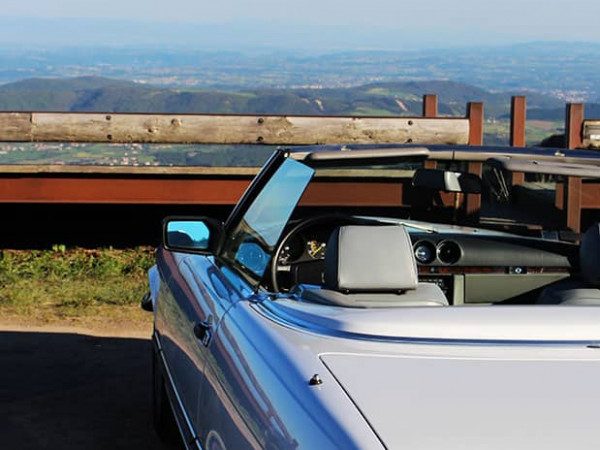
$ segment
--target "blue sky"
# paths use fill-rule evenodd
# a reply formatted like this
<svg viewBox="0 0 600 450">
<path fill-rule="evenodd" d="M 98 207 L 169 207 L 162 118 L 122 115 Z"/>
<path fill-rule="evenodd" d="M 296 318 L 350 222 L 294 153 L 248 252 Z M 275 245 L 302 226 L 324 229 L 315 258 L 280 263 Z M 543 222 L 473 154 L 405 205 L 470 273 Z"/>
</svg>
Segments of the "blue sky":
<svg viewBox="0 0 600 450">
<path fill-rule="evenodd" d="M 161 0 L 3 0 L 0 12 L 0 45 L 12 41 L 28 44 L 147 44 L 214 46 L 222 42 L 224 47 L 246 46 L 289 47 L 359 48 L 402 49 L 411 48 L 508 44 L 527 41 L 583 41 L 600 42 L 600 29 L 597 24 L 600 8 L 600 0 L 420 0 L 297 0 L 293 1 L 271 0 Z"/>
</svg>

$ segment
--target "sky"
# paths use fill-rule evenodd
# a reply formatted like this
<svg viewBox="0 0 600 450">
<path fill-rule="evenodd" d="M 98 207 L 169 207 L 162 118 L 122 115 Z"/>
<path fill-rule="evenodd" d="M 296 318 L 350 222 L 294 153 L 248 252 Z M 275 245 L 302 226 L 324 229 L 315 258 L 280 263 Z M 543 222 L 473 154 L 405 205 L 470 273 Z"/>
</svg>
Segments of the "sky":
<svg viewBox="0 0 600 450">
<path fill-rule="evenodd" d="M 230 48 L 237 46 L 287 47 L 360 48 L 395 49 L 454 46 L 494 45 L 531 41 L 577 41 L 600 42 L 600 29 L 597 24 L 600 8 L 599 0 L 390 0 L 297 0 L 292 2 L 279 0 L 100 0 L 3 0 L 0 12 L 0 44 L 31 45 L 141 44 L 188 45 Z"/>
</svg>

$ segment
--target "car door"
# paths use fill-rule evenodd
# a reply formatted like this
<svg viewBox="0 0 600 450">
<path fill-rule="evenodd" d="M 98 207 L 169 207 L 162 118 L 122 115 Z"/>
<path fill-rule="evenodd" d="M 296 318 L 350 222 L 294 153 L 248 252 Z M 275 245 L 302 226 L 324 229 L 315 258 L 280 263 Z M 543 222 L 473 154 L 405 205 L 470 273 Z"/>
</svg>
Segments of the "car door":
<svg viewBox="0 0 600 450">
<path fill-rule="evenodd" d="M 239 300 L 240 296 L 238 292 L 230 287 L 214 262 L 214 258 L 201 255 L 187 255 L 167 252 L 163 250 L 158 259 L 161 272 L 170 274 L 162 279 L 163 290 L 156 313 L 157 329 L 161 330 L 161 340 L 166 361 L 169 366 L 177 392 L 182 401 L 187 418 L 193 424 L 197 424 L 198 395 L 204 376 L 204 367 L 207 348 L 211 342 L 214 331 L 229 306 Z"/>
<path fill-rule="evenodd" d="M 216 255 L 211 256 L 180 253 L 159 249 L 157 261 L 165 285 L 156 312 L 156 323 L 161 336 L 165 358 L 172 372 L 172 377 L 186 413 L 187 419 L 194 427 L 196 436 L 203 435 L 207 416 L 199 411 L 200 395 L 205 378 L 205 364 L 215 334 L 223 317 L 231 306 L 239 301 L 250 297 L 265 273 L 276 245 L 290 216 L 314 173 L 312 169 L 296 161 L 284 158 L 278 151 L 276 155 L 255 180 L 235 211 L 225 230 L 223 250 Z"/>
<path fill-rule="evenodd" d="M 238 211 L 237 220 L 230 222 L 225 242 L 219 256 L 220 273 L 226 280 L 224 285 L 243 293 L 237 304 L 250 301 L 268 268 L 278 242 L 292 213 L 314 174 L 314 170 L 292 159 L 285 159 L 258 193 L 250 200 L 242 211 Z M 241 360 L 235 353 L 235 337 L 224 338 L 220 331 L 225 327 L 230 314 L 226 314 L 222 320 L 223 324 L 215 331 L 215 340 L 209 345 L 205 375 L 204 387 L 201 393 L 197 427 L 202 446 L 213 448 L 248 448 L 255 439 L 240 430 L 257 428 L 241 424 L 249 417 L 264 416 L 262 392 L 257 391 L 250 394 L 255 401 L 248 401 L 244 406 L 244 410 L 236 411 L 236 406 L 231 403 L 231 386 L 238 386 L 251 369 L 231 362 Z M 251 338 L 254 330 L 245 328 L 244 333 Z M 256 407 L 256 411 L 248 410 Z"/>
</svg>

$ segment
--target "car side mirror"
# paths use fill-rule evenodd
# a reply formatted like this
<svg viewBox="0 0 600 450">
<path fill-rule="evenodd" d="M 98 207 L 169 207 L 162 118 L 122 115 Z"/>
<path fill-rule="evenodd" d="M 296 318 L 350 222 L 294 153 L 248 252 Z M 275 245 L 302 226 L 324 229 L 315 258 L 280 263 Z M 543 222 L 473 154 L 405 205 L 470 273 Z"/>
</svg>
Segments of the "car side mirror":
<svg viewBox="0 0 600 450">
<path fill-rule="evenodd" d="M 170 250 L 203 254 L 212 254 L 216 251 L 221 235 L 222 227 L 222 223 L 214 219 L 201 217 L 169 217 L 163 220 L 163 245 L 165 249 Z"/>
<path fill-rule="evenodd" d="M 481 179 L 478 175 L 465 172 L 459 172 L 431 169 L 417 169 L 413 175 L 412 184 L 415 187 L 421 187 L 446 192 L 453 192 L 469 194 L 480 194 L 482 189 L 482 184 Z"/>
</svg>

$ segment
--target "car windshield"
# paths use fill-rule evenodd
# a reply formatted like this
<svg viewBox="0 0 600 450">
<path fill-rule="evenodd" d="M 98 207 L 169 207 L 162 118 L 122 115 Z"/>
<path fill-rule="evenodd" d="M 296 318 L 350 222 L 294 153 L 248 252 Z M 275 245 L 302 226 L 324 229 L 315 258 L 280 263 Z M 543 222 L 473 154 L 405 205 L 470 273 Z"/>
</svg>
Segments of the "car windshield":
<svg viewBox="0 0 600 450">
<path fill-rule="evenodd" d="M 292 159 L 286 159 L 249 206 L 241 220 L 233 229 L 230 238 L 224 247 L 223 256 L 230 261 L 245 275 L 254 282 L 261 279 L 269 263 L 276 244 L 290 216 L 306 186 L 314 174 L 314 170 Z"/>
</svg>

